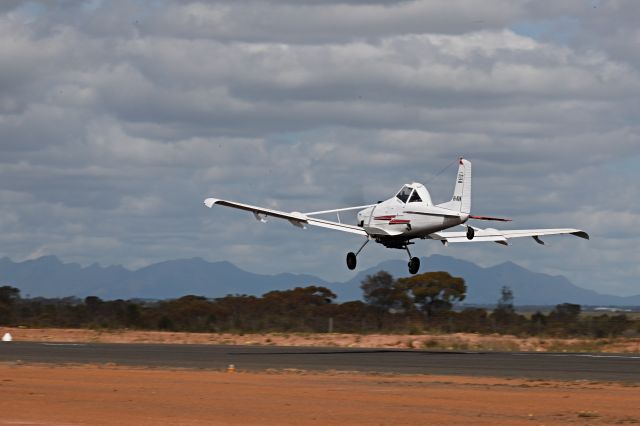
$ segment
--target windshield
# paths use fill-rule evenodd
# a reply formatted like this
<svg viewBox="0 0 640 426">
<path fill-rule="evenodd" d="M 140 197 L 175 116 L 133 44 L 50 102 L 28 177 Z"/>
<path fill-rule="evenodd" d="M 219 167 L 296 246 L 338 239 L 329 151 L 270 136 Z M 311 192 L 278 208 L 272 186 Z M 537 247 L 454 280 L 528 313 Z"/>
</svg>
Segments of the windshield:
<svg viewBox="0 0 640 426">
<path fill-rule="evenodd" d="M 404 186 L 397 194 L 396 196 L 401 202 L 406 203 L 413 189 L 414 188 L 412 188 L 408 186 Z"/>
<path fill-rule="evenodd" d="M 416 190 L 415 189 L 411 196 L 409 200 L 409 202 L 422 202 L 422 200 L 418 194 L 418 191 Z"/>
</svg>

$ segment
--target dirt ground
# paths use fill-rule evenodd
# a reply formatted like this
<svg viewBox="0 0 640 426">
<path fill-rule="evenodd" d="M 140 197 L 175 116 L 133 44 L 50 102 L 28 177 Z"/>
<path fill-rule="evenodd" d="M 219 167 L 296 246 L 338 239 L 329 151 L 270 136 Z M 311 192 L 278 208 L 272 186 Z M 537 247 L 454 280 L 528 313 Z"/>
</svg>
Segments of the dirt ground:
<svg viewBox="0 0 640 426">
<path fill-rule="evenodd" d="M 413 425 L 422 424 L 483 425 L 622 424 L 640 424 L 640 384 L 552 381 L 421 375 L 349 374 L 336 372 L 270 371 L 261 373 L 115 367 L 107 365 L 72 366 L 0 363 L 0 425 L 160 425 Z M 142 343 L 242 344 L 357 347 L 478 348 L 499 350 L 591 350 L 640 353 L 640 339 L 621 339 L 600 341 L 521 339 L 510 336 L 484 336 L 473 334 L 438 335 L 362 335 L 340 334 L 223 334 L 50 329 L 2 328 L 0 334 L 10 333 L 15 341 Z"/>
<path fill-rule="evenodd" d="M 640 385 L 584 382 L 558 382 L 517 379 L 473 378 L 440 376 L 362 375 L 333 373 L 275 372 L 258 373 L 181 370 L 136 369 L 104 366 L 61 366 L 5 364 L 0 365 L 0 425 L 159 425 L 408 425 L 433 424 L 470 425 L 640 424 Z"/>
<path fill-rule="evenodd" d="M 294 346 L 318 346 L 388 348 L 412 348 L 462 350 L 529 351 L 548 351 L 640 353 L 640 338 L 586 339 L 558 339 L 531 337 L 526 338 L 504 335 L 483 335 L 471 333 L 458 333 L 446 335 L 428 334 L 408 335 L 317 333 L 273 333 L 251 334 L 166 332 L 122 330 L 111 331 L 71 329 L 0 328 L 0 335 L 9 332 L 15 341 L 82 342 L 124 343 L 177 343 L 200 344 L 263 345 Z"/>
</svg>

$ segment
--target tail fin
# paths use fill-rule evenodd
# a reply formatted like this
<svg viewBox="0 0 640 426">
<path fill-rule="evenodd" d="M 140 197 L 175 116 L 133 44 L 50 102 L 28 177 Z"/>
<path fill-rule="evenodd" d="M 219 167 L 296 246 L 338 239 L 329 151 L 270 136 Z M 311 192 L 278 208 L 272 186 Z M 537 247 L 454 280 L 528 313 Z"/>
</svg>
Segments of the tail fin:
<svg viewBox="0 0 640 426">
<path fill-rule="evenodd" d="M 456 183 L 451 201 L 438 205 L 441 207 L 456 211 L 463 213 L 469 214 L 471 210 L 471 162 L 460 157 L 458 172 L 456 178 Z"/>
</svg>

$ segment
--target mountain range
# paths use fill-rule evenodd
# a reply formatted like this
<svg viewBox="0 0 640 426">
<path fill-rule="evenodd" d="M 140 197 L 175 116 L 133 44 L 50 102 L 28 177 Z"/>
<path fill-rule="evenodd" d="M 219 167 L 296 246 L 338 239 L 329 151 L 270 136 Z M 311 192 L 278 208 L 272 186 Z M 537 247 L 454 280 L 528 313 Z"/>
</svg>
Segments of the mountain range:
<svg viewBox="0 0 640 426">
<path fill-rule="evenodd" d="M 312 275 L 284 273 L 272 275 L 247 272 L 227 261 L 209 262 L 199 258 L 171 260 L 153 264 L 137 270 L 130 270 L 120 266 L 102 266 L 95 264 L 84 267 L 76 263 L 64 263 L 54 256 L 45 256 L 37 259 L 17 263 L 6 257 L 0 259 L 0 285 L 9 285 L 19 288 L 23 297 L 57 297 L 94 295 L 106 300 L 122 298 L 166 299 L 192 294 L 210 297 L 220 297 L 230 294 L 261 295 L 269 291 L 311 285 L 325 286 L 333 290 L 341 301 L 361 299 L 360 283 L 368 275 L 384 270 L 399 278 L 408 275 L 405 261 L 389 260 L 357 273 L 353 278 L 345 282 L 329 282 Z M 495 304 L 503 286 L 509 286 L 513 292 L 515 305 L 553 305 L 566 302 L 584 305 L 640 306 L 640 295 L 627 297 L 603 294 L 576 286 L 564 277 L 534 272 L 510 262 L 485 268 L 468 261 L 440 255 L 434 255 L 421 259 L 422 271 L 445 271 L 465 279 L 468 289 L 465 304 Z"/>
</svg>

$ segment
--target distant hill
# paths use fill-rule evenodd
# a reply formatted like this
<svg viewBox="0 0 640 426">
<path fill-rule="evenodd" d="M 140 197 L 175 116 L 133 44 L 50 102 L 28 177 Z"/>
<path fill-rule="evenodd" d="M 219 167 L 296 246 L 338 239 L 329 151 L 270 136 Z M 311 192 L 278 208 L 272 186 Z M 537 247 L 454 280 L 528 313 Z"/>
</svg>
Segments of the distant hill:
<svg viewBox="0 0 640 426">
<path fill-rule="evenodd" d="M 240 294 L 261 295 L 271 290 L 292 288 L 297 286 L 318 285 L 329 287 L 339 295 L 340 301 L 361 299 L 360 283 L 366 276 L 385 269 L 395 277 L 408 276 L 406 261 L 396 260 L 383 262 L 372 268 L 358 272 L 350 281 L 342 283 L 330 283 L 316 276 L 286 273 L 274 275 L 255 274 L 245 271 L 226 261 L 208 262 L 200 258 L 172 260 L 158 263 L 133 271 L 120 266 L 103 267 L 95 264 L 86 267 L 73 263 L 64 263 L 54 256 L 46 256 L 38 259 L 15 263 L 7 257 L 0 259 L 0 285 L 10 285 L 20 288 L 22 296 L 62 297 L 95 295 L 104 299 L 131 298 L 165 299 L 191 294 L 213 297 L 221 297 L 228 294 Z M 640 295 L 625 297 L 601 294 L 578 287 L 562 276 L 554 276 L 533 272 L 510 262 L 487 268 L 481 267 L 471 262 L 439 255 L 422 258 L 422 272 L 443 270 L 464 278 L 468 286 L 468 294 L 465 303 L 476 304 L 494 304 L 499 297 L 502 286 L 508 285 L 513 291 L 516 305 L 552 305 L 565 302 L 592 305 L 640 306 Z"/>
<path fill-rule="evenodd" d="M 516 305 L 555 305 L 563 302 L 591 305 L 640 306 L 640 295 L 626 297 L 602 294 L 576 286 L 563 276 L 555 276 L 534 272 L 510 262 L 486 268 L 481 267 L 471 262 L 440 255 L 433 255 L 421 260 L 421 271 L 447 271 L 452 275 L 464 278 L 468 287 L 467 296 L 464 303 L 471 304 L 495 304 L 499 298 L 502 286 L 508 286 L 513 290 Z M 385 270 L 397 278 L 409 276 L 406 262 L 398 260 L 384 261 L 372 268 L 360 272 L 351 280 L 344 284 L 346 293 L 343 297 L 349 299 L 360 297 L 359 284 L 366 276 L 381 270 Z"/>
<path fill-rule="evenodd" d="M 0 259 L 0 285 L 11 285 L 20 289 L 23 296 L 63 297 L 68 296 L 85 297 L 92 294 L 105 299 L 121 299 L 138 298 L 157 299 L 174 298 L 189 294 L 203 295 L 209 297 L 220 297 L 230 294 L 242 294 L 261 295 L 271 290 L 291 288 L 301 285 L 314 285 L 329 286 L 327 282 L 314 276 L 290 274 L 263 275 L 247 272 L 226 261 L 208 262 L 200 258 L 172 260 L 158 263 L 133 271 L 117 266 L 102 267 L 95 264 L 85 268 L 75 263 L 62 263 L 56 256 L 46 256 L 37 259 L 23 262 L 14 262 L 7 258 Z"/>
</svg>

